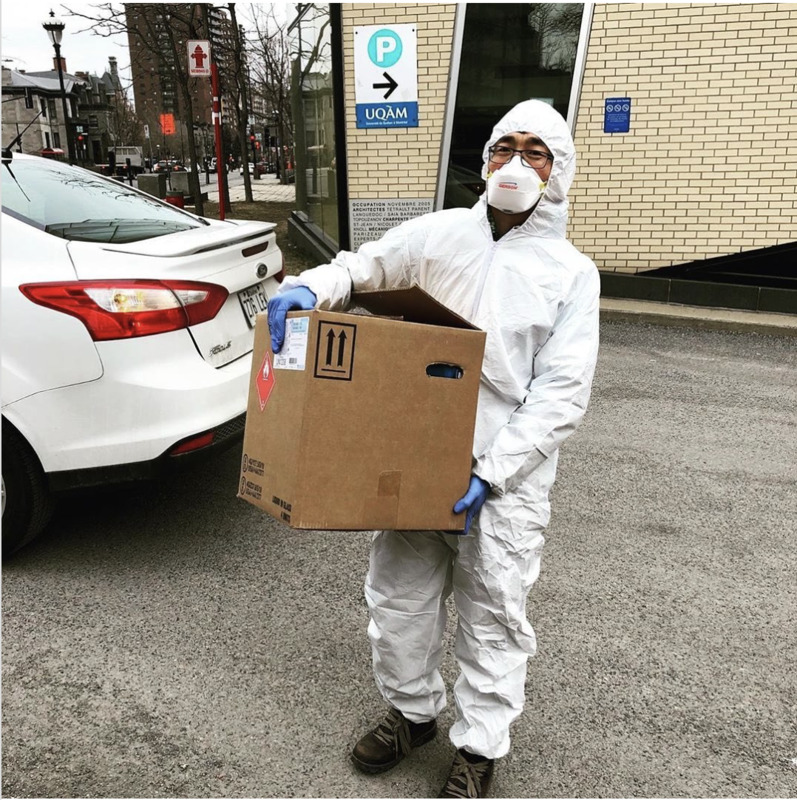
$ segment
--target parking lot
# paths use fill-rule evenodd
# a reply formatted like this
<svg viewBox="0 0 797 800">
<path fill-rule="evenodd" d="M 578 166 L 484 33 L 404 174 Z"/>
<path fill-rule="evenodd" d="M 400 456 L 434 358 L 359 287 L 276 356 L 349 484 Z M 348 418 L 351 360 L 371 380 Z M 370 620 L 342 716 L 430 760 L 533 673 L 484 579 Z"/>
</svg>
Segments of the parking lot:
<svg viewBox="0 0 797 800">
<path fill-rule="evenodd" d="M 606 321 L 592 403 L 583 426 L 563 448 L 540 580 L 529 605 L 540 648 L 529 669 L 526 711 L 513 729 L 513 748 L 497 769 L 492 794 L 497 797 L 788 797 L 797 794 L 796 563 L 797 339 Z M 362 587 L 370 538 L 367 533 L 298 532 L 279 524 L 236 497 L 240 447 L 209 463 L 156 485 L 75 499 L 63 504 L 46 533 L 3 567 L 3 793 L 23 797 L 436 797 L 448 770 L 453 750 L 444 733 L 453 718 L 452 706 L 443 713 L 441 736 L 383 777 L 357 774 L 346 758 L 351 745 L 384 708 L 372 683 Z M 456 674 L 450 638 L 444 674 L 451 686 Z"/>
</svg>

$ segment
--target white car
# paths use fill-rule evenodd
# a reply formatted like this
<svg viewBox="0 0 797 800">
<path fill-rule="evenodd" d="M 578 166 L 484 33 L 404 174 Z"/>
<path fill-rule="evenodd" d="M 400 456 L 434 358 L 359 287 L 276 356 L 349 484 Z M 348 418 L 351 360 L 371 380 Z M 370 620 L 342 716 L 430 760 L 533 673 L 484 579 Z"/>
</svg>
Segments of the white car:
<svg viewBox="0 0 797 800">
<path fill-rule="evenodd" d="M 59 492 L 121 481 L 156 477 L 175 464 L 239 440 L 244 426 L 255 317 L 276 292 L 284 271 L 273 223 L 203 219 L 112 179 L 76 167 L 2 150 L 2 543 L 5 556 L 32 539 L 48 522 L 53 499 Z"/>
</svg>

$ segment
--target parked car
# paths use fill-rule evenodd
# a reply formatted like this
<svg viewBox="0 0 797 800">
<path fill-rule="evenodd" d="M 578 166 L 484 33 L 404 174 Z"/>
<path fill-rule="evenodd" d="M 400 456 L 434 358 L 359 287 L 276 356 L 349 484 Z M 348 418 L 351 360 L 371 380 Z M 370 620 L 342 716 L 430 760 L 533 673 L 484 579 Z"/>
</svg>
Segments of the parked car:
<svg viewBox="0 0 797 800">
<path fill-rule="evenodd" d="M 251 160 L 248 164 L 248 171 L 250 175 L 256 174 L 259 176 L 265 174 L 267 170 L 266 165 L 262 162 L 258 162 L 255 165 Z M 243 164 L 239 169 L 239 174 L 243 176 Z"/>
<path fill-rule="evenodd" d="M 167 160 L 159 160 L 153 167 L 153 172 L 187 171 L 184 165 L 180 161 L 173 159 Z"/>
<path fill-rule="evenodd" d="M 6 556 L 33 538 L 47 524 L 54 498 L 64 491 L 162 475 L 172 467 L 237 441 L 243 433 L 255 320 L 282 280 L 283 261 L 272 222 L 203 219 L 112 179 L 63 163 L 4 150 L 2 156 L 2 377 L 2 548 Z"/>
</svg>

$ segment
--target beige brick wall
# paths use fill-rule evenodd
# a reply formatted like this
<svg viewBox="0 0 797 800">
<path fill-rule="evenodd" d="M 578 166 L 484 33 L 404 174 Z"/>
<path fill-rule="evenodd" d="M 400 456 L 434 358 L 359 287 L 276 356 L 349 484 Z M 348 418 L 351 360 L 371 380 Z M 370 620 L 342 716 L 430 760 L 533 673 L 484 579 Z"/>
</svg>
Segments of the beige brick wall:
<svg viewBox="0 0 797 800">
<path fill-rule="evenodd" d="M 595 10 L 575 135 L 579 160 L 572 198 L 570 239 L 603 269 L 633 272 L 797 240 L 797 4 L 597 4 Z M 631 131 L 627 134 L 603 134 L 604 98 L 617 96 L 632 98 Z"/>
<path fill-rule="evenodd" d="M 421 4 L 347 3 L 342 6 L 347 152 L 350 199 L 382 197 L 415 198 L 434 198 L 435 194 L 446 103 L 456 4 Z M 417 23 L 417 53 L 419 128 L 356 129 L 354 66 L 354 26 L 390 24 Z"/>
</svg>

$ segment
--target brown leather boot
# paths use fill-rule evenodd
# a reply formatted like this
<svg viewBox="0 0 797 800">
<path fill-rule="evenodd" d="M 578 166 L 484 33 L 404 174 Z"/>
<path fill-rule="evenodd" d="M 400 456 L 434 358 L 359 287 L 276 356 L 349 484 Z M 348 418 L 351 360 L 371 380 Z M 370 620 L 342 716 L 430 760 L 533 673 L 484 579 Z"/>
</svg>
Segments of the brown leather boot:
<svg viewBox="0 0 797 800">
<path fill-rule="evenodd" d="M 468 753 L 462 750 L 457 750 L 448 779 L 439 796 L 443 798 L 482 798 L 487 797 L 494 769 L 495 760 Z"/>
<path fill-rule="evenodd" d="M 371 774 L 384 772 L 398 764 L 413 748 L 421 746 L 434 738 L 437 732 L 436 720 L 420 723 L 413 723 L 408 720 L 395 708 L 391 708 L 385 719 L 373 730 L 361 738 L 354 747 L 351 756 L 353 762 L 359 770 Z"/>
</svg>

